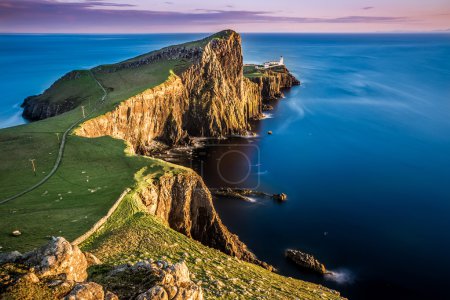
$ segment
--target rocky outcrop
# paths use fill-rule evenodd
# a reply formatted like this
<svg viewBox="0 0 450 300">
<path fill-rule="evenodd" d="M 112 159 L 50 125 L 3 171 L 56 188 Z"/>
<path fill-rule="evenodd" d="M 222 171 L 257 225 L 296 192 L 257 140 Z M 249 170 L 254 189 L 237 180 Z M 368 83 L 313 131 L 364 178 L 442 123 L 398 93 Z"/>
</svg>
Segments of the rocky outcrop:
<svg viewBox="0 0 450 300">
<path fill-rule="evenodd" d="M 69 242 L 61 237 L 51 239 L 47 245 L 26 254 L 17 259 L 17 255 L 10 255 L 11 261 L 4 259 L 0 267 L 0 299 L 53 299 L 76 300 L 112 300 L 125 299 L 158 299 L 203 300 L 203 292 L 200 286 L 191 281 L 189 271 L 185 263 L 181 262 L 171 265 L 164 261 L 159 261 L 152 263 L 145 261 L 139 262 L 134 265 L 123 265 L 115 267 L 105 266 L 99 266 L 94 272 L 93 278 L 87 278 L 87 265 L 82 252 L 75 246 L 71 246 Z M 94 259 L 90 253 L 90 258 Z"/>
<path fill-rule="evenodd" d="M 248 122 L 250 118 L 257 116 L 261 113 L 261 101 L 257 87 L 243 77 L 243 60 L 240 35 L 232 31 L 228 31 L 222 39 L 214 39 L 205 47 L 201 60 L 183 73 L 181 77 L 186 88 L 189 101 L 189 105 L 184 119 L 186 128 L 189 135 L 198 136 L 218 137 L 234 134 L 244 134 L 251 128 Z"/>
<path fill-rule="evenodd" d="M 56 87 L 63 85 L 70 81 L 78 80 L 83 76 L 81 71 L 71 71 L 59 79 L 49 88 L 43 93 L 39 95 L 31 96 L 27 97 L 20 107 L 24 108 L 22 115 L 25 119 L 32 121 L 40 120 L 52 117 L 63 113 L 73 109 L 79 105 L 83 101 L 82 97 L 74 96 L 68 96 L 62 101 L 55 101 L 51 92 L 50 91 Z"/>
<path fill-rule="evenodd" d="M 64 297 L 64 300 L 90 300 L 105 299 L 105 293 L 102 286 L 94 282 L 88 282 L 84 283 L 80 283 L 76 284 L 70 292 L 69 294 Z"/>
<path fill-rule="evenodd" d="M 154 139 L 172 145 L 185 142 L 188 136 L 200 136 L 217 137 L 246 134 L 251 128 L 249 121 L 260 116 L 262 112 L 261 93 L 261 87 L 243 76 L 243 61 L 240 35 L 232 31 L 227 31 L 222 38 L 214 38 L 202 49 L 200 57 L 194 61 L 192 65 L 179 75 L 172 74 L 165 83 L 136 95 L 124 101 L 112 111 L 83 123 L 75 132 L 80 136 L 93 137 L 108 135 L 128 141 L 137 153 L 146 154 L 151 153 Z"/>
<path fill-rule="evenodd" d="M 203 40 L 196 43 L 191 44 L 187 44 L 176 46 L 171 46 L 155 51 L 112 65 L 105 65 L 99 66 L 93 69 L 93 72 L 98 73 L 111 73 L 125 69 L 131 69 L 141 67 L 141 66 L 151 64 L 158 61 L 165 60 L 181 60 L 198 61 L 201 57 L 202 53 L 202 49 L 201 45 L 206 42 L 207 38 Z"/>
<path fill-rule="evenodd" d="M 34 251 L 32 251 L 24 255 L 21 260 L 23 264 L 33 267 L 37 275 L 42 277 L 53 276 L 57 276 L 61 274 L 66 274 L 65 279 L 78 282 L 86 280 L 87 276 L 87 261 L 84 255 L 78 247 L 72 245 L 66 239 L 59 237 L 58 238 L 54 238 L 46 245 Z"/>
<path fill-rule="evenodd" d="M 80 136 L 93 137 L 97 137 L 107 135 L 128 141 L 135 152 L 145 154 L 149 153 L 153 140 L 157 139 L 169 144 L 181 142 L 187 135 L 182 125 L 183 115 L 187 108 L 187 98 L 186 91 L 182 82 L 181 78 L 173 74 L 166 82 L 154 88 L 145 91 L 124 101 L 112 111 L 83 123 L 75 132 Z"/>
<path fill-rule="evenodd" d="M 275 200 L 282 202 L 287 200 L 287 195 L 285 193 L 281 193 L 279 194 L 274 194 L 273 197 Z"/>
<path fill-rule="evenodd" d="M 316 259 L 312 255 L 302 252 L 298 250 L 288 249 L 285 253 L 287 258 L 291 259 L 294 263 L 301 267 L 305 269 L 321 275 L 323 275 L 327 273 L 325 266 Z"/>
<path fill-rule="evenodd" d="M 253 253 L 248 250 L 245 244 L 240 241 L 238 237 L 230 232 L 222 223 L 217 213 L 214 208 L 211 194 L 199 175 L 192 171 L 187 170 L 176 175 L 168 174 L 163 175 L 157 180 L 141 187 L 136 194 L 147 208 L 148 212 L 158 217 L 163 220 L 173 229 L 206 245 L 243 260 L 258 264 L 268 269 L 272 267 L 258 260 Z"/>
<path fill-rule="evenodd" d="M 264 76 L 250 77 L 249 80 L 257 84 L 261 89 L 261 94 L 264 101 L 269 101 L 277 99 L 283 97 L 282 90 L 300 84 L 300 83 L 288 70 L 285 66 L 280 66 L 262 71 Z"/>
<path fill-rule="evenodd" d="M 73 109 L 78 106 L 79 102 L 77 99 L 69 98 L 62 102 L 53 102 L 49 99 L 44 100 L 40 101 L 36 101 L 37 96 L 31 96 L 26 98 L 21 106 L 24 108 L 22 115 L 25 119 L 32 121 L 40 120 L 52 117 L 63 113 Z"/>
<path fill-rule="evenodd" d="M 200 286 L 191 281 L 191 276 L 187 266 L 183 261 L 170 265 L 164 261 L 148 262 L 150 261 L 142 261 L 132 265 L 122 265 L 112 268 L 105 273 L 95 275 L 93 279 L 98 281 L 107 289 L 111 291 L 121 299 L 151 300 L 176 299 L 203 300 L 203 292 Z"/>
</svg>

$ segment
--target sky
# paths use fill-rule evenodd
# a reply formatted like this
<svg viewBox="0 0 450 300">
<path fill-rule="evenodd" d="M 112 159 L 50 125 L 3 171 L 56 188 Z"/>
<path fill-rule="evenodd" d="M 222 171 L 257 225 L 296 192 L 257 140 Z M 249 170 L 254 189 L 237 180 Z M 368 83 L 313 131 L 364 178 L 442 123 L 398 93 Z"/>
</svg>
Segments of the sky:
<svg viewBox="0 0 450 300">
<path fill-rule="evenodd" d="M 152 33 L 175 32 L 213 32 L 228 28 L 241 32 L 401 32 L 450 31 L 450 0 L 316 0 L 312 1 L 294 0 L 210 0 L 206 1 L 192 0 L 0 0 L 0 32 L 33 33 Z"/>
</svg>

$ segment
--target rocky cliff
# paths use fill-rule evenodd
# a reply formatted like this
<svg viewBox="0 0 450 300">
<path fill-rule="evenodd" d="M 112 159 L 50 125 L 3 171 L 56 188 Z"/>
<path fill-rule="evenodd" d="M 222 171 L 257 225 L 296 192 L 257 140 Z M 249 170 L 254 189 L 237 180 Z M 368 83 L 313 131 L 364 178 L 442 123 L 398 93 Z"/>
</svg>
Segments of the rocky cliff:
<svg viewBox="0 0 450 300">
<path fill-rule="evenodd" d="M 277 99 L 283 96 L 282 90 L 300 84 L 300 83 L 288 70 L 285 66 L 279 66 L 274 68 L 268 69 L 263 71 L 262 76 L 250 77 L 249 80 L 255 83 L 260 87 L 261 91 L 261 95 L 264 101 L 268 101 Z"/>
<path fill-rule="evenodd" d="M 52 117 L 73 109 L 79 105 L 86 96 L 84 93 L 73 94 L 69 93 L 64 97 L 64 101 L 58 101 L 59 95 L 56 97 L 52 94 L 52 90 L 56 87 L 65 85 L 65 84 L 77 81 L 82 81 L 85 76 L 84 71 L 73 71 L 68 73 L 58 80 L 49 88 L 43 93 L 39 95 L 31 96 L 27 97 L 21 105 L 24 109 L 22 113 L 23 117 L 31 121 L 35 121 Z"/>
<path fill-rule="evenodd" d="M 145 184 L 140 186 L 136 194 L 146 207 L 148 212 L 158 217 L 163 220 L 173 229 L 206 245 L 243 260 L 258 264 L 268 269 L 272 268 L 265 263 L 258 260 L 247 248 L 245 244 L 240 241 L 238 237 L 230 232 L 222 223 L 214 208 L 211 194 L 199 175 L 189 169 L 178 174 L 167 173 L 155 180 L 147 180 Z"/>
<path fill-rule="evenodd" d="M 128 141 L 135 153 L 146 154 L 150 152 L 153 140 L 157 139 L 169 145 L 181 142 L 188 135 L 182 126 L 184 114 L 188 105 L 186 91 L 182 82 L 181 78 L 174 74 L 165 82 L 155 88 L 149 89 L 126 100 L 119 105 L 112 111 L 83 123 L 75 132 L 78 135 L 88 137 L 97 137 L 107 135 Z"/>
<path fill-rule="evenodd" d="M 24 109 L 22 115 L 26 119 L 32 121 L 40 120 L 52 117 L 73 109 L 78 106 L 78 102 L 74 99 L 68 99 L 63 102 L 53 103 L 49 100 L 39 101 L 34 101 L 37 96 L 31 96 L 26 98 L 21 106 Z"/>
<path fill-rule="evenodd" d="M 251 129 L 249 122 L 252 118 L 258 117 L 262 112 L 260 87 L 243 76 L 243 61 L 240 35 L 232 31 L 226 31 L 218 38 L 211 39 L 202 50 L 191 66 L 179 74 L 172 74 L 166 82 L 156 87 L 144 91 L 124 101 L 112 111 L 83 123 L 76 131 L 76 134 L 87 137 L 96 137 L 107 135 L 127 140 L 137 153 L 149 153 L 155 140 L 171 145 L 184 142 L 187 136 L 199 136 L 218 137 L 236 134 L 244 134 Z"/>
</svg>

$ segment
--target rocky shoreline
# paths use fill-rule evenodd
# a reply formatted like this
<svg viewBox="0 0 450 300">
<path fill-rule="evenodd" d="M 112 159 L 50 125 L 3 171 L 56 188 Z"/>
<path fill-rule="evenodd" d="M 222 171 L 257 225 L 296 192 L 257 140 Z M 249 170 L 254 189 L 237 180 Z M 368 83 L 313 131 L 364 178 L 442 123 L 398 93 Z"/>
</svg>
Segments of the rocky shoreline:
<svg viewBox="0 0 450 300">
<path fill-rule="evenodd" d="M 224 188 L 212 189 L 211 192 L 213 195 L 218 196 L 231 197 L 240 199 L 246 201 L 250 201 L 248 197 L 249 196 L 260 196 L 269 198 L 282 202 L 286 200 L 287 200 L 287 195 L 285 193 L 275 194 L 271 194 L 264 192 L 256 190 L 241 188 L 233 188 L 228 187 Z"/>
<path fill-rule="evenodd" d="M 313 256 L 309 254 L 303 252 L 299 250 L 292 249 L 288 249 L 285 253 L 286 257 L 295 263 L 295 264 L 304 269 L 320 275 L 324 275 L 328 273 L 328 272 L 325 267 L 325 265 L 320 262 Z"/>
</svg>

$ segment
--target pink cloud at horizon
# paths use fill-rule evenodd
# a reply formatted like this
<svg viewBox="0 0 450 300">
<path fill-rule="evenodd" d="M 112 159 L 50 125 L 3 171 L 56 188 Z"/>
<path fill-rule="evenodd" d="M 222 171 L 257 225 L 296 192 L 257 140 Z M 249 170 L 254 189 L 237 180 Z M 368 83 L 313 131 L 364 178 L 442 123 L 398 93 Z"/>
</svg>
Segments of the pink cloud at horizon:
<svg viewBox="0 0 450 300">
<path fill-rule="evenodd" d="M 417 0 L 407 1 L 403 0 L 391 1 L 369 1 L 343 0 L 338 3 L 328 3 L 323 0 L 317 0 L 313 3 L 305 1 L 280 0 L 262 4 L 252 0 L 247 1 L 219 0 L 214 2 L 173 0 L 164 1 L 110 0 L 0 0 L 0 32 L 61 33 L 140 33 L 163 32 L 211 32 L 227 28 L 232 28 L 241 32 L 385 32 L 408 31 L 444 31 L 450 29 L 450 0 L 430 0 L 426 3 Z"/>
</svg>

